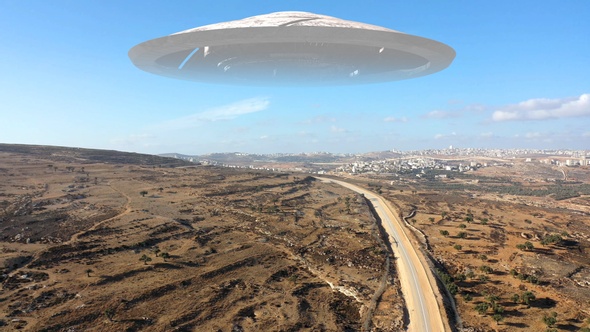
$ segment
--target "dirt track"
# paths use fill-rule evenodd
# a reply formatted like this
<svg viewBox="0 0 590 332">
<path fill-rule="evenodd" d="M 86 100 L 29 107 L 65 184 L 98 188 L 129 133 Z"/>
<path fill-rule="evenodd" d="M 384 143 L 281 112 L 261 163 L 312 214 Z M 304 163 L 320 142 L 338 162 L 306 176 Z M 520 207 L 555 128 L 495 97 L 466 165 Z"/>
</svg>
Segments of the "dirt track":
<svg viewBox="0 0 590 332">
<path fill-rule="evenodd" d="M 444 323 L 437 299 L 441 298 L 437 288 L 433 284 L 433 277 L 423 262 L 424 258 L 420 257 L 414 245 L 406 235 L 401 222 L 392 209 L 381 196 L 367 190 L 345 182 L 331 179 L 321 178 L 321 180 L 336 183 L 364 195 L 371 201 L 382 220 L 384 227 L 392 240 L 392 249 L 396 257 L 396 264 L 400 277 L 402 290 L 410 318 L 409 331 L 443 331 L 448 330 Z"/>
</svg>

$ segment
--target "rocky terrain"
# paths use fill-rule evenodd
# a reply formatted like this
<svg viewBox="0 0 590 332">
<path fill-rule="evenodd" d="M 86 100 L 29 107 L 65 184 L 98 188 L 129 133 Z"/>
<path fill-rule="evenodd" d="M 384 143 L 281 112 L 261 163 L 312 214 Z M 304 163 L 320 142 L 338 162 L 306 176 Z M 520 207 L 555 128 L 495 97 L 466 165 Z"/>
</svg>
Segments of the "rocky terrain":
<svg viewBox="0 0 590 332">
<path fill-rule="evenodd" d="M 400 331 L 408 325 L 407 313 L 396 276 L 395 265 L 365 198 L 334 184 L 323 183 L 305 174 L 202 166 L 168 158 L 92 150 L 0 144 L 0 282 L 0 329 L 30 331 Z M 458 331 L 590 331 L 590 198 L 590 169 L 586 167 L 561 167 L 513 160 L 480 170 L 435 177 L 377 175 L 351 176 L 347 180 L 382 194 L 396 207 L 417 242 L 431 261 L 443 292 L 448 294 L 447 311 Z"/>
<path fill-rule="evenodd" d="M 91 150 L 0 145 L 0 282 L 0 329 L 30 331 L 355 331 L 363 330 L 394 331 L 405 329 L 404 307 L 390 255 L 364 198 L 339 186 L 321 183 L 305 175 L 192 166 L 175 159 Z"/>
</svg>

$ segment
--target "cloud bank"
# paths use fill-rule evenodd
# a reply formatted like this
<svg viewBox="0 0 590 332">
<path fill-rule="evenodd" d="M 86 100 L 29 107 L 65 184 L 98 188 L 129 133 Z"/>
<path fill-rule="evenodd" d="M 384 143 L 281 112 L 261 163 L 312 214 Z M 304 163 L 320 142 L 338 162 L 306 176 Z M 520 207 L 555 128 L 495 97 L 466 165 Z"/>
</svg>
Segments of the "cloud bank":
<svg viewBox="0 0 590 332">
<path fill-rule="evenodd" d="M 186 129 L 196 127 L 204 123 L 231 120 L 245 114 L 253 113 L 262 111 L 268 108 L 270 102 L 268 98 L 262 98 L 252 98 L 243 100 L 211 109 L 198 113 L 164 122 L 158 127 L 164 129 Z"/>
<path fill-rule="evenodd" d="M 557 99 L 548 99 L 544 98 L 527 100 L 520 103 L 506 106 L 494 112 L 491 119 L 498 122 L 505 121 L 538 120 L 555 119 L 562 118 L 590 116 L 590 94 L 582 94 L 582 96 Z"/>
<path fill-rule="evenodd" d="M 408 121 L 409 120 L 405 117 L 396 118 L 396 117 L 391 116 L 389 117 L 384 118 L 383 122 L 397 122 L 404 123 Z"/>
</svg>

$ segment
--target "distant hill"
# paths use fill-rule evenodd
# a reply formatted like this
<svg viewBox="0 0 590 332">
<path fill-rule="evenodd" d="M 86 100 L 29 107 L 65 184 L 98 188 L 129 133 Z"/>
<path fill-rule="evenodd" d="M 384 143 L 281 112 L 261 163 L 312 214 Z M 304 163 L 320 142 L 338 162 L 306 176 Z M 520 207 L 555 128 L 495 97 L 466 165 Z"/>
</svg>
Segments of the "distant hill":
<svg viewBox="0 0 590 332">
<path fill-rule="evenodd" d="M 168 167 L 189 166 L 194 164 L 184 160 L 175 158 L 144 154 L 106 150 L 77 148 L 53 146 L 12 144 L 4 144 L 0 143 L 0 152 L 16 153 L 34 156 L 40 158 L 44 158 L 57 161 L 70 161 L 94 163 L 98 162 L 116 164 L 130 164 L 152 166 L 163 166 Z"/>
<path fill-rule="evenodd" d="M 368 161 L 376 159 L 398 158 L 400 155 L 396 153 L 386 151 L 384 152 L 373 152 L 361 154 L 336 154 L 323 152 L 321 153 L 307 153 L 291 154 L 287 153 L 265 154 L 255 154 L 235 152 L 229 153 L 215 153 L 204 155 L 187 155 L 176 153 L 161 154 L 161 156 L 177 158 L 193 162 L 205 161 L 214 163 L 225 164 L 276 163 L 345 163 L 359 160 Z"/>
</svg>

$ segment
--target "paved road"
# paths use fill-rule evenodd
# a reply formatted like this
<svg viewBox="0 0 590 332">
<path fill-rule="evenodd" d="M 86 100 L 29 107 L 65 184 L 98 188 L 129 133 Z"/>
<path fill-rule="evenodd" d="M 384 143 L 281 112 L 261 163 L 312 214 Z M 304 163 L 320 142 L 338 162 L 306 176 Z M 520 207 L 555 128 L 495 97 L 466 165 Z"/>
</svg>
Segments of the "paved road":
<svg viewBox="0 0 590 332">
<path fill-rule="evenodd" d="M 335 183 L 362 194 L 371 201 L 382 221 L 383 226 L 388 234 L 390 239 L 392 249 L 396 258 L 396 267 L 398 271 L 402 290 L 409 314 L 409 321 L 408 331 L 429 331 L 440 332 L 445 331 L 445 327 L 435 294 L 426 270 L 416 251 L 413 244 L 407 236 L 400 220 L 382 197 L 370 191 L 342 181 L 324 178 L 317 178 L 323 181 Z"/>
</svg>

